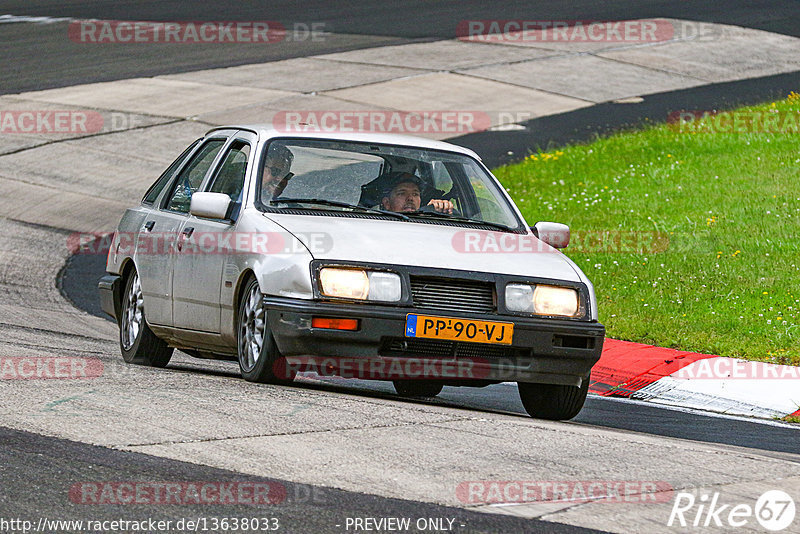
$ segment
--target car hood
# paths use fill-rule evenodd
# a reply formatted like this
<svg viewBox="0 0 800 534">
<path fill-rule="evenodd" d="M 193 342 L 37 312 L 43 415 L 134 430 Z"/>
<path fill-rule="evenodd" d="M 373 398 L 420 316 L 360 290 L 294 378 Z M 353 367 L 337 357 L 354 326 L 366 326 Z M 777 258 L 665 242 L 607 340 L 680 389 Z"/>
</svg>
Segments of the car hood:
<svg viewBox="0 0 800 534">
<path fill-rule="evenodd" d="M 537 240 L 534 236 L 445 225 L 363 218 L 269 213 L 264 215 L 282 226 L 306 245 L 315 259 L 324 259 L 396 265 L 405 265 L 543 278 L 579 282 L 580 278 L 571 262 L 560 252 Z"/>
</svg>

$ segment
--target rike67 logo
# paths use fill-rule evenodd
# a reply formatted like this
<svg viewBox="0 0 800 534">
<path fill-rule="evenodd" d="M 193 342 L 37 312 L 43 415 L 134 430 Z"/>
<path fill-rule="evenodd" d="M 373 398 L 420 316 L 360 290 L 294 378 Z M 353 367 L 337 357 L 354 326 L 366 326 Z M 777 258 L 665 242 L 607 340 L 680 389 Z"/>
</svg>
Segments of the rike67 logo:
<svg viewBox="0 0 800 534">
<path fill-rule="evenodd" d="M 754 504 L 746 503 L 721 503 L 719 491 L 712 494 L 704 493 L 677 492 L 667 524 L 669 527 L 678 526 L 688 529 L 705 529 L 711 527 L 723 528 L 728 531 L 744 527 L 749 531 L 759 526 L 767 530 L 775 532 L 787 530 L 794 522 L 796 511 L 795 502 L 789 494 L 780 490 L 769 490 L 762 494 Z"/>
</svg>

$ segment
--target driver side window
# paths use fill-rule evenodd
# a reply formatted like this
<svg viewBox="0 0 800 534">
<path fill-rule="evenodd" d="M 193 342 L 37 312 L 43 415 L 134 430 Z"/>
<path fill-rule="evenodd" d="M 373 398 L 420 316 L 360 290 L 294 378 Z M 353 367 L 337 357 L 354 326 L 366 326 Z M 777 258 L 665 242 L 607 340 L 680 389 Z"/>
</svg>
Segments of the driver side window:
<svg viewBox="0 0 800 534">
<path fill-rule="evenodd" d="M 210 192 L 223 193 L 228 195 L 233 202 L 239 202 L 241 199 L 250 151 L 250 145 L 243 141 L 234 141 L 222 161 L 209 189 Z"/>
<path fill-rule="evenodd" d="M 454 210 L 462 211 L 461 202 L 459 196 L 455 194 L 458 190 L 452 176 L 448 171 L 446 164 L 441 161 L 434 161 L 431 165 L 431 172 L 433 179 L 435 189 L 443 192 L 445 197 L 453 203 Z"/>
<path fill-rule="evenodd" d="M 192 194 L 198 190 L 208 170 L 224 144 L 225 139 L 212 139 L 202 146 L 176 179 L 165 207 L 168 210 L 188 213 Z"/>
</svg>

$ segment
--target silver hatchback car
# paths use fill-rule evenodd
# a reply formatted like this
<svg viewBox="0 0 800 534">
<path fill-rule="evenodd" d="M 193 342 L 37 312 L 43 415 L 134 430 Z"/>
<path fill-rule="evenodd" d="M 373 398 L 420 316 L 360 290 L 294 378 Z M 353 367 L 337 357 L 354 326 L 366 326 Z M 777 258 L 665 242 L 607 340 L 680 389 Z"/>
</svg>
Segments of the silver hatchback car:
<svg viewBox="0 0 800 534">
<path fill-rule="evenodd" d="M 121 352 L 126 362 L 164 367 L 175 347 L 195 357 L 238 360 L 243 378 L 256 382 L 288 383 L 300 372 L 391 381 L 402 396 L 436 396 L 444 386 L 480 386 L 506 381 L 517 381 L 522 402 L 531 417 L 568 420 L 580 411 L 587 395 L 590 371 L 601 355 L 605 329 L 597 320 L 597 303 L 590 280 L 559 250 L 569 243 L 569 227 L 543 221 L 529 228 L 511 199 L 474 152 L 455 145 L 413 137 L 373 134 L 282 134 L 265 126 L 234 126 L 213 129 L 190 145 L 151 186 L 138 206 L 126 210 L 115 233 L 107 261 L 107 274 L 99 283 L 102 308 L 119 323 Z"/>
</svg>

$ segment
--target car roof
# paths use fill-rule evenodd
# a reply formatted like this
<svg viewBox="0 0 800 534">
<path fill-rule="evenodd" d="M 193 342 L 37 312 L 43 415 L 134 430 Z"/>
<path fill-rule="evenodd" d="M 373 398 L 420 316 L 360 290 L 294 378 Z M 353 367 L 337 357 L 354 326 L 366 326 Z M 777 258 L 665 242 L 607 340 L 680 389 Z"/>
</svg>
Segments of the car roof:
<svg viewBox="0 0 800 534">
<path fill-rule="evenodd" d="M 289 133 L 280 131 L 267 124 L 241 124 L 216 127 L 208 131 L 207 135 L 212 132 L 220 130 L 242 129 L 256 132 L 261 139 L 282 138 L 301 138 L 334 140 L 378 143 L 461 153 L 480 160 L 480 156 L 470 149 L 453 144 L 410 135 L 379 133 L 354 133 L 312 132 L 293 132 Z"/>
</svg>

